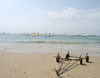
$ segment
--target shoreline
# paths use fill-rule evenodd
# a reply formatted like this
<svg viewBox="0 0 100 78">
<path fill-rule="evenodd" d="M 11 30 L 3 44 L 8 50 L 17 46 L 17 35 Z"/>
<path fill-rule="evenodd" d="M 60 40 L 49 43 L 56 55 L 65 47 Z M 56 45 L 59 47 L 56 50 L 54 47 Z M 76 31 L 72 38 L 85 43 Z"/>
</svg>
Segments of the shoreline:
<svg viewBox="0 0 100 78">
<path fill-rule="evenodd" d="M 57 47 L 59 48 L 47 47 L 32 47 L 34 46 L 28 47 L 14 46 L 15 47 L 7 46 L 2 47 L 1 45 L 0 50 L 1 51 L 3 51 L 15 53 L 59 53 L 57 52 L 67 54 L 67 51 L 70 51 L 70 54 L 79 55 L 83 55 L 83 56 L 87 53 L 89 53 L 89 56 L 93 56 L 100 57 L 100 49 L 96 49 L 82 48 L 80 49 L 72 47 L 73 48 L 61 48 Z"/>
</svg>

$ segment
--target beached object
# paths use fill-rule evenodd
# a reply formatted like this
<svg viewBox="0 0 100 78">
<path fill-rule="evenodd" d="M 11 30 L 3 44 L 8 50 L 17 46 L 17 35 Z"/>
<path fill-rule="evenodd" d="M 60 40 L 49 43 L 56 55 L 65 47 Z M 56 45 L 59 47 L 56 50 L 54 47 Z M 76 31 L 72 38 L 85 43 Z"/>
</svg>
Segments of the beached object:
<svg viewBox="0 0 100 78">
<path fill-rule="evenodd" d="M 69 55 L 69 51 L 68 51 L 68 54 L 67 53 L 65 58 L 60 58 L 61 57 L 58 52 L 58 55 L 56 56 L 56 61 L 58 63 L 61 62 L 62 59 L 63 61 L 71 61 L 71 60 L 74 60 L 74 61 L 80 61 L 80 63 L 82 65 L 82 61 L 83 59 L 86 59 L 86 62 L 88 62 L 89 61 L 89 56 L 87 56 L 88 54 L 87 52 L 85 58 L 81 58 L 81 54 L 80 57 L 71 56 Z M 71 57 L 79 58 L 79 59 L 69 59 Z M 61 59 L 61 60 L 60 59 Z"/>
<path fill-rule="evenodd" d="M 75 63 L 79 61 L 82 66 L 83 64 L 82 63 L 83 59 L 86 59 L 86 62 L 90 61 L 89 60 L 89 56 L 87 56 L 88 54 L 87 52 L 85 58 L 82 58 L 80 54 L 80 57 L 72 56 L 69 55 L 69 50 L 67 55 L 66 53 L 66 57 L 64 58 L 59 58 L 61 57 L 58 52 L 58 55 L 56 57 L 56 62 L 59 63 L 59 69 L 57 70 L 55 69 L 54 71 L 56 72 L 57 76 L 59 76 L 65 72 L 66 72 L 69 67 L 69 69 L 75 64 L 77 64 Z M 69 61 L 63 68 L 63 64 L 66 64 L 62 62 L 64 61 Z M 70 59 L 70 57 L 73 57 L 78 59 Z M 70 65 L 71 61 L 75 61 L 75 62 Z M 69 65 L 71 66 L 68 66 Z M 67 67 L 67 68 L 66 69 L 66 67 Z"/>
</svg>

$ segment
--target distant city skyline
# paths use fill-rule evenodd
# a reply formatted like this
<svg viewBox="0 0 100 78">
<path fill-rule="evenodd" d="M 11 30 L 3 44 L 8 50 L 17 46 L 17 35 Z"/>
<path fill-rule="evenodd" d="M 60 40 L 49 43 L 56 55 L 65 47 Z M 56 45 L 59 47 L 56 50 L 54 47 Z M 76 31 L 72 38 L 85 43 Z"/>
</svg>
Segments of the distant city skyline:
<svg viewBox="0 0 100 78">
<path fill-rule="evenodd" d="M 32 33 L 36 32 L 43 33 L 54 33 L 63 34 L 67 33 L 72 34 L 83 34 L 83 33 L 91 35 L 96 35 L 100 34 L 100 0 L 0 0 L 0 33 L 4 33 L 2 32 L 9 33 L 19 33 L 17 32 L 24 33 Z"/>
</svg>

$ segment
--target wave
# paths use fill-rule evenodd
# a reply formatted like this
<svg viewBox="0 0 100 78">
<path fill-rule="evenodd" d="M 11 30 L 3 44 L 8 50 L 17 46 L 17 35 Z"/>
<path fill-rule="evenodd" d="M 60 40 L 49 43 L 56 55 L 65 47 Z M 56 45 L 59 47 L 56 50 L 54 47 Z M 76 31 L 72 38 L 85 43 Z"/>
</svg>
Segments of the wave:
<svg viewBox="0 0 100 78">
<path fill-rule="evenodd" d="M 58 44 L 100 44 L 99 42 L 63 42 L 51 41 L 15 41 L 18 43 L 45 43 Z"/>
</svg>

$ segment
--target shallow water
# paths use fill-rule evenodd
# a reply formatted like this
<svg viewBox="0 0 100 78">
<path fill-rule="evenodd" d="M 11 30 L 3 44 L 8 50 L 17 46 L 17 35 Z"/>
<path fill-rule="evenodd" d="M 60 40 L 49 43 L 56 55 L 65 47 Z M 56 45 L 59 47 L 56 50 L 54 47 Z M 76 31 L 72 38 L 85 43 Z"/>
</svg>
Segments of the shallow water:
<svg viewBox="0 0 100 78">
<path fill-rule="evenodd" d="M 1 34 L 0 37 L 0 50 L 3 51 L 15 52 L 20 53 L 49 53 L 53 52 L 52 53 L 56 52 L 57 53 L 58 51 L 64 53 L 65 53 L 69 50 L 73 52 L 71 53 L 78 54 L 83 54 L 87 52 L 91 53 L 92 56 L 100 56 L 100 37 L 91 35 L 91 36 L 84 37 L 80 36 L 71 36 L 73 37 L 69 36 L 62 35 L 56 36 L 58 35 L 51 37 L 53 36 L 49 37 L 49 36 L 46 37 L 43 35 L 32 37 L 32 35 L 27 35 L 29 36 L 23 35 L 19 35 L 21 36 L 11 34 L 9 35 Z"/>
</svg>

